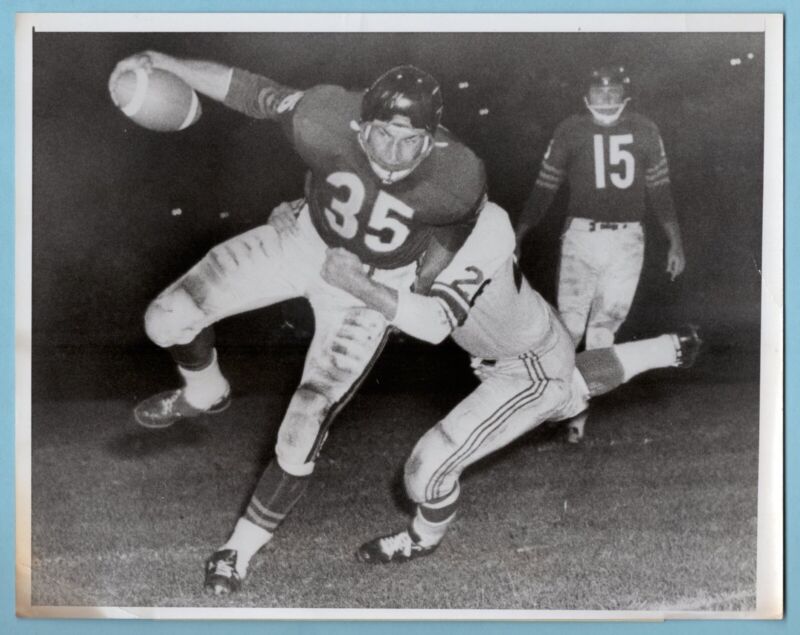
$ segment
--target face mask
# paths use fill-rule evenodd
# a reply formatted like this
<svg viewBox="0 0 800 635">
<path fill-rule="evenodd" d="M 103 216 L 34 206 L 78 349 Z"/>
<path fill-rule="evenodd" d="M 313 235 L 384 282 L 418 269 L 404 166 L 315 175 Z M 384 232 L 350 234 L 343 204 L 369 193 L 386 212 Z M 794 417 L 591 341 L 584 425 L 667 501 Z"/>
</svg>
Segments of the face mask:
<svg viewBox="0 0 800 635">
<path fill-rule="evenodd" d="M 370 140 L 374 125 L 370 122 L 359 126 L 358 140 L 361 147 L 365 153 L 374 172 L 384 184 L 391 184 L 406 178 L 429 154 L 433 146 L 431 135 L 425 134 L 420 150 L 412 159 L 401 164 L 392 165 L 381 159 L 375 152 Z"/>
<path fill-rule="evenodd" d="M 587 97 L 584 97 L 585 104 L 592 114 L 596 121 L 602 125 L 612 125 L 619 119 L 630 98 L 626 98 L 619 104 L 615 106 L 605 105 L 592 105 L 589 101 Z"/>
</svg>

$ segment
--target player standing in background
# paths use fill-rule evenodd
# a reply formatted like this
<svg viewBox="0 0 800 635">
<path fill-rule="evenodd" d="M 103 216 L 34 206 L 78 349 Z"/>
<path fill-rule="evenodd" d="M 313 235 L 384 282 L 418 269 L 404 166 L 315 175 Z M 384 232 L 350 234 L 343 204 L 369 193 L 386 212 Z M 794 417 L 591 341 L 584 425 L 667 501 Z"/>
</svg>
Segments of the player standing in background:
<svg viewBox="0 0 800 635">
<path fill-rule="evenodd" d="M 562 240 L 557 295 L 558 309 L 576 347 L 585 339 L 585 350 L 612 346 L 617 331 L 628 315 L 640 277 L 644 254 L 643 218 L 649 202 L 669 240 L 666 270 L 673 281 L 685 269 L 685 259 L 680 230 L 671 194 L 668 163 L 658 128 L 649 118 L 626 109 L 630 82 L 622 66 L 593 71 L 585 100 L 589 113 L 570 116 L 557 127 L 546 152 L 532 192 L 518 220 L 516 232 L 518 252 L 527 233 L 538 224 L 551 204 L 560 186 L 566 181 L 569 186 L 568 216 Z M 569 440 L 575 442 L 583 436 L 585 417 L 570 424 Z"/>
<path fill-rule="evenodd" d="M 514 232 L 505 210 L 487 202 L 470 237 L 433 284 L 429 296 L 389 288 L 365 275 L 358 257 L 341 249 L 330 250 L 322 274 L 329 282 L 349 292 L 377 310 L 405 333 L 436 344 L 449 335 L 470 355 L 480 386 L 419 440 L 405 466 L 405 486 L 417 509 L 408 528 L 364 543 L 357 552 L 358 559 L 369 563 L 402 562 L 431 553 L 438 545 L 455 516 L 460 491 L 459 476 L 466 467 L 505 446 L 543 422 L 566 419 L 584 410 L 590 397 L 603 394 L 647 370 L 670 366 L 691 367 L 699 350 L 700 339 L 692 326 L 650 339 L 586 351 L 576 356 L 571 338 L 554 309 L 529 285 L 516 266 Z"/>
<path fill-rule="evenodd" d="M 381 350 L 387 334 L 388 320 L 349 294 L 326 283 L 319 275 L 328 247 L 340 247 L 358 255 L 369 277 L 398 290 L 426 286 L 427 264 L 448 258 L 464 242 L 485 199 L 485 173 L 480 159 L 439 125 L 443 102 L 439 84 L 432 76 L 412 66 L 397 67 L 380 76 L 365 93 L 325 84 L 305 90 L 287 87 L 265 77 L 213 62 L 179 59 L 150 50 L 122 60 L 113 71 L 109 85 L 113 97 L 116 78 L 126 70 L 159 68 L 176 74 L 195 90 L 249 116 L 277 121 L 309 168 L 304 199 L 287 214 L 272 217 L 269 223 L 222 243 L 150 303 L 145 316 L 146 332 L 154 343 L 171 351 L 185 386 L 155 395 L 135 406 L 135 416 L 140 425 L 163 428 L 181 419 L 221 410 L 228 405 L 230 389 L 217 361 L 212 325 L 225 317 L 299 296 L 308 297 L 315 315 L 315 330 L 301 380 L 279 429 L 276 454 L 261 477 L 246 509 L 226 543 L 207 560 L 205 586 L 218 595 L 238 590 L 253 555 L 265 545 L 304 491 L 333 418 L 358 387 Z"/>
</svg>

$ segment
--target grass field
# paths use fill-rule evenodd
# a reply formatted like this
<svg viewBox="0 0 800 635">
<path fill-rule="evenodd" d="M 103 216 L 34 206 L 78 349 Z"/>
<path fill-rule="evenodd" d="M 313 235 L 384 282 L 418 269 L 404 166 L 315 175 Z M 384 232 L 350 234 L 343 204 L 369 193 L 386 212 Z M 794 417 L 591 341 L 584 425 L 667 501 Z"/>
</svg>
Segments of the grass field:
<svg viewBox="0 0 800 635">
<path fill-rule="evenodd" d="M 398 481 L 402 463 L 418 437 L 471 388 L 463 357 L 414 349 L 414 353 L 389 352 L 360 394 L 344 410 L 329 439 L 310 489 L 266 550 L 255 559 L 242 593 L 230 598 L 208 598 L 202 592 L 203 560 L 226 538 L 271 453 L 276 430 L 301 364 L 296 356 L 277 363 L 242 354 L 223 364 L 238 388 L 232 408 L 219 416 L 157 432 L 135 428 L 129 415 L 136 398 L 176 382 L 164 357 L 90 359 L 67 351 L 33 358 L 33 605 L 531 609 L 736 610 L 755 608 L 758 415 L 757 355 L 742 362 L 733 351 L 710 351 L 695 369 L 658 371 L 596 401 L 582 446 L 564 444 L 560 428 L 544 427 L 469 470 L 462 482 L 461 516 L 435 555 L 404 565 L 373 567 L 355 561 L 355 547 L 375 534 L 404 527 L 406 507 Z"/>
</svg>

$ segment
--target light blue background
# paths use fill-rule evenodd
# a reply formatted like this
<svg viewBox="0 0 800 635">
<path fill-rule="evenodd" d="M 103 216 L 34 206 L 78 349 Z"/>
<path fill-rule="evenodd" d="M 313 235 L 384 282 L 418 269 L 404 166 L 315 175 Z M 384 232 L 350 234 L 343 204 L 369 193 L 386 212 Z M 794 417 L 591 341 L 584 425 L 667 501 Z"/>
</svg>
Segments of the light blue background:
<svg viewBox="0 0 800 635">
<path fill-rule="evenodd" d="M 432 632 L 463 635 L 495 633 L 514 635 L 532 632 L 543 635 L 588 632 L 606 634 L 647 632 L 734 635 L 741 633 L 800 633 L 800 620 L 795 613 L 800 607 L 796 597 L 798 581 L 798 468 L 793 458 L 798 456 L 797 399 L 792 390 L 797 386 L 798 344 L 793 337 L 800 301 L 793 278 L 800 275 L 796 246 L 800 237 L 800 170 L 798 166 L 800 91 L 800 4 L 794 0 L 759 2 L 752 0 L 616 0 L 567 0 L 562 2 L 535 0 L 514 0 L 498 3 L 476 0 L 282 0 L 278 1 L 234 0 L 227 2 L 208 0 L 3 0 L 0 9 L 0 161 L 0 240 L 5 248 L 0 251 L 0 504 L 0 633 L 31 633 L 51 635 L 106 633 L 190 634 L 197 635 L 216 632 L 297 634 L 302 633 L 402 635 Z M 786 519 L 786 619 L 781 622 L 669 622 L 664 624 L 574 623 L 290 622 L 161 622 L 85 620 L 23 620 L 15 618 L 14 487 L 14 159 L 14 21 L 16 12 L 97 12 L 102 11 L 241 12 L 278 11 L 287 12 L 306 11 L 356 12 L 367 11 L 417 12 L 773 12 L 785 14 L 786 211 L 785 220 L 786 321 L 789 331 L 786 337 Z"/>
</svg>

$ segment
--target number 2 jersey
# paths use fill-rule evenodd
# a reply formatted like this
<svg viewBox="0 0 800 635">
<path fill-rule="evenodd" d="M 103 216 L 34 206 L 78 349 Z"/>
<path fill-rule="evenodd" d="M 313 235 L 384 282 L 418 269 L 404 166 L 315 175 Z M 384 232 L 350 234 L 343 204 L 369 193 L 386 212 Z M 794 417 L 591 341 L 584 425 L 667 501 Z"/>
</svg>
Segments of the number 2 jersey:
<svg viewBox="0 0 800 635">
<path fill-rule="evenodd" d="M 646 208 L 646 194 L 670 185 L 669 168 L 662 141 L 657 127 L 652 121 L 637 112 L 627 113 L 613 126 L 598 125 L 588 114 L 570 116 L 557 127 L 544 158 L 535 186 L 555 192 L 566 179 L 570 188 L 568 211 L 569 216 L 612 222 L 642 221 Z M 662 210 L 656 209 L 661 216 Z"/>
<path fill-rule="evenodd" d="M 384 269 L 398 268 L 419 260 L 433 238 L 451 251 L 455 251 L 466 238 L 485 199 L 486 179 L 483 164 L 475 154 L 441 127 L 436 132 L 434 150 L 411 174 L 396 183 L 386 184 L 374 173 L 359 143 L 358 132 L 362 92 L 348 91 L 338 86 L 322 85 L 303 91 L 288 88 L 261 76 L 234 68 L 225 104 L 250 116 L 278 120 L 295 148 L 309 168 L 310 176 L 306 182 L 306 196 L 315 228 L 328 246 L 346 248 L 368 265 Z"/>
<path fill-rule="evenodd" d="M 403 331 L 421 339 L 436 343 L 451 335 L 454 341 L 472 356 L 484 359 L 499 359 L 515 357 L 531 352 L 543 354 L 558 344 L 558 337 L 569 343 L 568 350 L 572 351 L 571 341 L 554 309 L 529 284 L 517 267 L 514 257 L 515 239 L 513 230 L 506 211 L 489 201 L 483 209 L 472 232 L 450 263 L 437 277 L 427 297 L 403 291 L 399 293 L 397 315 L 393 323 Z"/>
</svg>

